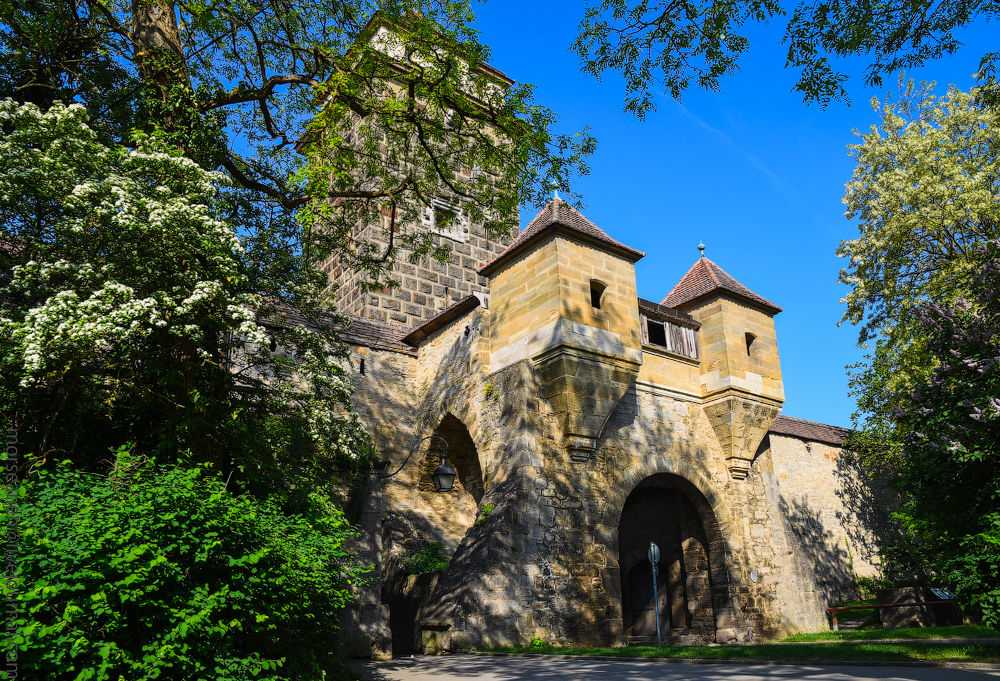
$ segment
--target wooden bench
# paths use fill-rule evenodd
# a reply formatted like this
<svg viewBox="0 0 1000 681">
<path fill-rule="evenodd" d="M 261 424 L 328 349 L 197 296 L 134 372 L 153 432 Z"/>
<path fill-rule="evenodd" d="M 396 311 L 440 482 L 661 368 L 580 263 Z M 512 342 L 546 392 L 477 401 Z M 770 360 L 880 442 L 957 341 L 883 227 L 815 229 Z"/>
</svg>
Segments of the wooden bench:
<svg viewBox="0 0 1000 681">
<path fill-rule="evenodd" d="M 832 631 L 839 631 L 838 619 L 837 612 L 842 611 L 878 609 L 923 606 L 931 606 L 947 604 L 954 602 L 951 598 L 939 601 L 889 604 L 856 606 L 844 606 L 827 608 L 827 612 L 831 614 L 832 620 Z"/>
</svg>

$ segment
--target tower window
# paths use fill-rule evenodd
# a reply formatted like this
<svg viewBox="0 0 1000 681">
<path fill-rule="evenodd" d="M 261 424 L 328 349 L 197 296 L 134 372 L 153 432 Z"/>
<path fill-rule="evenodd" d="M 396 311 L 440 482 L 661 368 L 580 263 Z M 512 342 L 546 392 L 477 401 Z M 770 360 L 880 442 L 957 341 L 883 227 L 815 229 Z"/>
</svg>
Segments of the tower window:
<svg viewBox="0 0 1000 681">
<path fill-rule="evenodd" d="M 466 241 L 469 225 L 468 219 L 458 207 L 441 199 L 432 199 L 430 206 L 423 207 L 421 211 L 421 224 L 427 230 L 458 241 Z"/>
<path fill-rule="evenodd" d="M 591 302 L 593 308 L 597 309 L 601 309 L 602 298 L 606 289 L 605 285 L 596 280 L 591 280 L 590 284 Z"/>
<path fill-rule="evenodd" d="M 666 321 L 651 318 L 644 314 L 640 314 L 642 338 L 642 343 L 661 347 L 673 353 L 694 359 L 699 359 L 697 335 L 696 330 Z"/>
<path fill-rule="evenodd" d="M 361 357 L 359 365 L 359 371 L 361 375 L 365 375 L 366 374 L 366 370 L 365 359 Z"/>
<path fill-rule="evenodd" d="M 756 336 L 748 332 L 745 335 L 746 347 L 748 356 L 752 356 L 754 344 L 756 340 Z"/>
</svg>

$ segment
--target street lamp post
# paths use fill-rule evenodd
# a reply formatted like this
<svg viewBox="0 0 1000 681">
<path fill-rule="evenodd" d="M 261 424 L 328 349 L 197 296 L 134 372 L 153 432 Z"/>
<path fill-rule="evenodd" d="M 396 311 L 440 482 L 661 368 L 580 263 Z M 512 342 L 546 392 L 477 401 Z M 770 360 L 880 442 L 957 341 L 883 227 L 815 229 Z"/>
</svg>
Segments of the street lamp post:
<svg viewBox="0 0 1000 681">
<path fill-rule="evenodd" d="M 441 460 L 440 464 L 433 472 L 431 476 L 436 492 L 447 492 L 451 490 L 457 473 L 455 469 L 448 463 L 447 458 L 448 443 L 443 437 L 432 435 L 421 439 L 412 447 L 407 457 L 399 468 L 391 474 L 382 476 L 383 480 L 394 476 L 399 473 L 408 462 L 418 447 L 425 441 L 431 439 L 439 440 L 442 444 L 441 449 Z"/>
<path fill-rule="evenodd" d="M 656 624 L 658 647 L 662 646 L 660 625 L 658 607 L 658 597 L 657 580 L 658 564 L 660 557 L 660 551 L 658 547 L 655 543 L 651 542 L 647 554 L 652 567 L 654 606 L 654 615 L 656 620 Z"/>
</svg>

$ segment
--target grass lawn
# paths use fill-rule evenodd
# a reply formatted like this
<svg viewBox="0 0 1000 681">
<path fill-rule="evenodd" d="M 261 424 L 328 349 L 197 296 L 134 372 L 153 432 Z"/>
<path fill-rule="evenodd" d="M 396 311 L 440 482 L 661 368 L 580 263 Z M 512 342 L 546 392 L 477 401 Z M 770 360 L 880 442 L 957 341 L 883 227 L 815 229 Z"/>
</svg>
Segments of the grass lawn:
<svg viewBox="0 0 1000 681">
<path fill-rule="evenodd" d="M 893 629 L 867 629 L 843 631 L 827 631 L 816 633 L 796 635 L 782 640 L 790 642 L 809 642 L 851 640 L 905 639 L 924 640 L 946 638 L 1000 638 L 1000 632 L 986 627 L 978 626 L 952 626 L 948 627 Z"/>
<path fill-rule="evenodd" d="M 794 660 L 813 661 L 824 660 L 905 662 L 910 661 L 1000 663 L 1000 644 L 948 644 L 914 640 L 913 642 L 889 643 L 874 641 L 845 646 L 832 641 L 811 643 L 803 645 L 786 645 L 764 644 L 724 646 L 665 646 L 661 648 L 641 646 L 617 647 L 567 648 L 549 646 L 535 647 L 487 649 L 483 652 L 540 654 L 547 655 L 584 655 L 629 658 L 657 658 L 743 660 Z"/>
</svg>

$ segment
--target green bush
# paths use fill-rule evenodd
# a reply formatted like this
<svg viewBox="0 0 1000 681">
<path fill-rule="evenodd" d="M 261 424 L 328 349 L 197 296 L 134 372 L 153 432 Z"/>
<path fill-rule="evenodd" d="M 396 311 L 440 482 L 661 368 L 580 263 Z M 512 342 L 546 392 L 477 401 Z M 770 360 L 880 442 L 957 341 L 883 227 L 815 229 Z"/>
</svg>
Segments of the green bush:
<svg viewBox="0 0 1000 681">
<path fill-rule="evenodd" d="M 421 550 L 402 561 L 402 568 L 406 573 L 411 575 L 437 572 L 446 568 L 450 560 L 442 554 L 442 546 L 440 542 L 431 542 Z"/>
<path fill-rule="evenodd" d="M 235 496 L 206 468 L 186 469 L 135 463 L 124 473 L 127 457 L 120 457 L 117 471 L 107 478 L 62 467 L 38 472 L 22 489 L 23 566 L 20 671 L 25 678 L 110 680 L 168 679 L 225 681 L 240 679 L 316 679 L 339 666 L 334 656 L 337 612 L 348 601 L 348 583 L 359 575 L 342 545 L 351 530 L 337 512 L 318 518 L 283 515 L 275 506 L 246 495 Z"/>
</svg>

